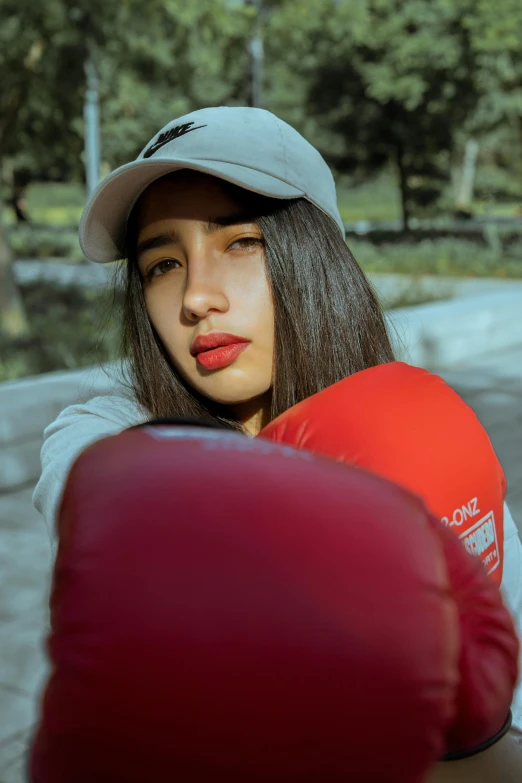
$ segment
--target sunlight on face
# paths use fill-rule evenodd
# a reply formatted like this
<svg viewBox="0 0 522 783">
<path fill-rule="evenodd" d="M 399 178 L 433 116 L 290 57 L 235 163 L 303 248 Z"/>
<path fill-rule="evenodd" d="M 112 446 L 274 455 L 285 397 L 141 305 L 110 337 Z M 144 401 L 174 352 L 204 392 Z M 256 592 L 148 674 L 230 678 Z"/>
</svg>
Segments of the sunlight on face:
<svg viewBox="0 0 522 783">
<path fill-rule="evenodd" d="M 248 194 L 242 204 L 239 188 L 234 194 L 218 179 L 194 172 L 182 171 L 153 183 L 140 198 L 138 209 L 138 262 L 149 317 L 177 370 L 193 388 L 214 401 L 234 406 L 266 395 L 272 385 L 274 338 L 274 310 L 266 272 L 263 239 L 260 229 L 248 213 Z"/>
</svg>

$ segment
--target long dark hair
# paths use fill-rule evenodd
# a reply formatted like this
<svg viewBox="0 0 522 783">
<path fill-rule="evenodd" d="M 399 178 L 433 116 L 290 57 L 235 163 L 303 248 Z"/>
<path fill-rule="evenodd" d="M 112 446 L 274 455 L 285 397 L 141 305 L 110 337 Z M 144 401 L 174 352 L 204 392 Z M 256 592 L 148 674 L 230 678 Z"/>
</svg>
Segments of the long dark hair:
<svg viewBox="0 0 522 783">
<path fill-rule="evenodd" d="M 233 190 L 235 199 L 256 201 L 257 220 L 264 238 L 268 279 L 271 287 L 275 313 L 275 351 L 271 419 L 305 398 L 358 371 L 395 360 L 380 304 L 371 285 L 348 248 L 332 219 L 304 198 L 287 201 L 260 198 L 234 186 L 225 185 Z M 192 388 L 176 370 L 148 317 L 135 252 L 137 241 L 137 220 L 134 214 L 130 219 L 127 233 L 128 259 L 121 267 L 124 275 L 123 320 L 123 349 L 127 362 L 127 379 L 137 400 L 153 417 L 186 416 L 217 420 L 238 429 L 243 427 L 228 407 L 209 400 Z"/>
</svg>

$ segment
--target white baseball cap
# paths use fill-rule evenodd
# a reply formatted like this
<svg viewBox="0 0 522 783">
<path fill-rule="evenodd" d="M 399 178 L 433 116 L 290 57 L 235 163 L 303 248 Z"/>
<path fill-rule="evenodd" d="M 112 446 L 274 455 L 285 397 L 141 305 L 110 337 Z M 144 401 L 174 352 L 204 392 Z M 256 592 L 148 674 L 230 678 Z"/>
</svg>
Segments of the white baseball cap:
<svg viewBox="0 0 522 783">
<path fill-rule="evenodd" d="M 79 229 L 80 245 L 86 257 L 93 262 L 106 263 L 122 259 L 125 255 L 125 237 L 128 218 L 139 197 L 152 182 L 179 169 L 191 169 L 214 176 L 256 193 L 278 199 L 305 198 L 332 218 L 344 237 L 345 233 L 337 205 L 335 185 L 330 169 L 318 151 L 293 128 L 266 110 L 243 107 L 216 107 L 198 110 L 170 122 L 146 145 L 136 160 L 120 167 L 107 176 L 98 186 L 86 203 Z"/>
</svg>

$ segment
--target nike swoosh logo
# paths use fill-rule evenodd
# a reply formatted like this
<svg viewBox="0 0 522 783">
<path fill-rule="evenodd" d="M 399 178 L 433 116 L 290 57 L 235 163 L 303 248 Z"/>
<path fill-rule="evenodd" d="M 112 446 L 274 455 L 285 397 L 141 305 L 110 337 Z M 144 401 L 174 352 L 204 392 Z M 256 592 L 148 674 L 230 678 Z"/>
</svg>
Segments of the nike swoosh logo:
<svg viewBox="0 0 522 783">
<path fill-rule="evenodd" d="M 149 158 L 165 145 L 171 141 L 198 129 L 208 126 L 205 125 L 192 127 L 194 123 L 190 123 L 184 124 L 171 129 L 163 134 L 160 135 L 159 139 L 146 150 L 143 156 L 145 158 Z"/>
</svg>

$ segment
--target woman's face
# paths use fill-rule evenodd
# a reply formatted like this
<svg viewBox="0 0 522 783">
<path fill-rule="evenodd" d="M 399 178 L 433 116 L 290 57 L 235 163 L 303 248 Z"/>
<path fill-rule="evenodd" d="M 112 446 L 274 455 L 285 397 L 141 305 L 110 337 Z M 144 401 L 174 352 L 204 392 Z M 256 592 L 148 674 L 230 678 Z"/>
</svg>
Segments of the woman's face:
<svg viewBox="0 0 522 783">
<path fill-rule="evenodd" d="M 214 401 L 233 406 L 267 395 L 272 385 L 274 338 L 274 311 L 265 265 L 265 256 L 261 232 L 244 204 L 234 198 L 218 179 L 193 172 L 183 171 L 154 182 L 140 198 L 138 209 L 138 238 L 137 255 L 147 310 L 151 321 L 177 370 L 193 388 Z"/>
</svg>

